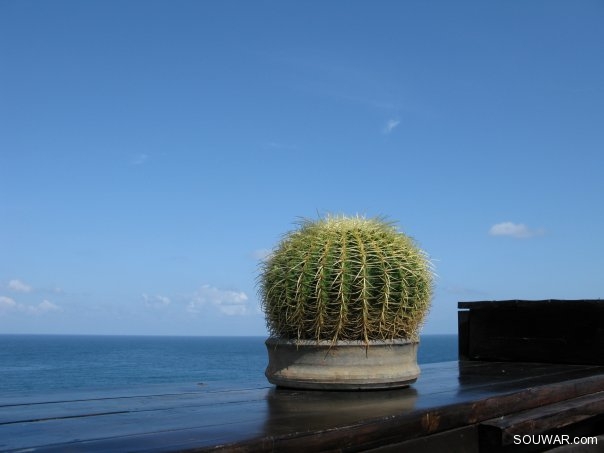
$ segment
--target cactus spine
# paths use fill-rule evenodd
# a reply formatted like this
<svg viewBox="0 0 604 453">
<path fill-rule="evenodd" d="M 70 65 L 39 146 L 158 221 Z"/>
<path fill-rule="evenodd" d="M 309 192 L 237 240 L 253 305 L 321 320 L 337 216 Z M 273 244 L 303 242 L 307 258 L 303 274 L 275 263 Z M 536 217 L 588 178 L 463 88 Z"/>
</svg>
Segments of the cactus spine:
<svg viewBox="0 0 604 453">
<path fill-rule="evenodd" d="M 419 249 L 411 238 L 399 232 L 393 224 L 378 218 L 330 216 L 315 221 L 303 220 L 298 229 L 286 234 L 268 259 L 263 263 L 259 280 L 259 291 L 270 335 L 286 339 L 311 340 L 360 340 L 417 339 L 419 330 L 429 306 L 432 288 L 432 271 L 431 264 L 425 253 Z"/>
</svg>

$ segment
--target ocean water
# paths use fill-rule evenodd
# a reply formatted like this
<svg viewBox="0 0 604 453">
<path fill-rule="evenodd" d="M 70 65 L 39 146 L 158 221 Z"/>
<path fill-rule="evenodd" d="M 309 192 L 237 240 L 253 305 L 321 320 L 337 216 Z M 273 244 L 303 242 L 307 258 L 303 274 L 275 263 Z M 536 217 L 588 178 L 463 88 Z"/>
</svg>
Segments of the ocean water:
<svg viewBox="0 0 604 453">
<path fill-rule="evenodd" d="M 81 336 L 59 335 L 0 335 L 0 396 L 31 395 L 52 392 L 135 387 L 148 384 L 203 383 L 227 382 L 237 385 L 253 385 L 264 381 L 264 370 L 268 361 L 263 337 L 176 337 L 154 336 Z M 457 360 L 457 335 L 426 335 L 421 338 L 418 359 L 419 364 Z"/>
</svg>

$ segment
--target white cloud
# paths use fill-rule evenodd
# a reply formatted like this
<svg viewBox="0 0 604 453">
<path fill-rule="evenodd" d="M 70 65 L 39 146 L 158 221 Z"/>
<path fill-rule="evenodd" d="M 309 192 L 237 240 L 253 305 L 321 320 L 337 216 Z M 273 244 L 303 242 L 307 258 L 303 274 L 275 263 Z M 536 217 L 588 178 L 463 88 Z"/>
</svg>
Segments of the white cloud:
<svg viewBox="0 0 604 453">
<path fill-rule="evenodd" d="M 53 311 L 62 311 L 60 307 L 53 303 L 47 300 L 42 300 L 44 301 L 36 306 L 22 306 L 27 313 L 37 315 Z"/>
<path fill-rule="evenodd" d="M 31 292 L 32 288 L 28 285 L 17 279 L 12 279 L 14 280 L 10 280 L 8 284 L 8 288 L 12 291 L 17 292 L 21 292 L 26 293 Z"/>
<path fill-rule="evenodd" d="M 249 309 L 247 303 L 248 297 L 244 292 L 220 289 L 209 285 L 203 285 L 192 297 L 187 307 L 187 311 L 191 313 L 200 313 L 204 308 L 209 306 L 219 310 L 220 313 L 228 316 L 245 315 L 249 313 Z"/>
<path fill-rule="evenodd" d="M 506 236 L 510 237 L 523 239 L 524 238 L 528 238 L 540 235 L 544 233 L 543 229 L 532 229 L 523 224 L 518 224 L 511 222 L 504 222 L 493 225 L 489 230 L 489 234 L 493 236 Z"/>
<path fill-rule="evenodd" d="M 62 309 L 57 305 L 47 300 L 44 300 L 37 305 L 27 305 L 15 302 L 13 299 L 4 296 L 0 296 L 0 313 L 7 312 L 11 312 L 15 311 L 31 315 L 38 315 L 54 311 L 62 311 Z"/>
<path fill-rule="evenodd" d="M 388 120 L 384 128 L 383 127 L 383 132 L 384 134 L 388 134 L 392 132 L 400 123 L 400 120 L 399 120 L 392 119 Z"/>
<path fill-rule="evenodd" d="M 17 308 L 17 303 L 12 299 L 8 297 L 2 296 L 0 296 L 0 313 L 11 311 Z"/>
<path fill-rule="evenodd" d="M 146 294 L 142 294 L 142 298 L 145 306 L 152 308 L 159 308 L 164 307 L 171 304 L 170 298 L 160 295 L 156 295 L 150 296 Z"/>
</svg>

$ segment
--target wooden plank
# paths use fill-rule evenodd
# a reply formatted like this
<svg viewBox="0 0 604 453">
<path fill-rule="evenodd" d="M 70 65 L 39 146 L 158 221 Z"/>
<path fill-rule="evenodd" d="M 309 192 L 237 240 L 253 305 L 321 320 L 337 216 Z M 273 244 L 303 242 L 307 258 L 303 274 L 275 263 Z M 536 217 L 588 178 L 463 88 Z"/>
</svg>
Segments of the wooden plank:
<svg viewBox="0 0 604 453">
<path fill-rule="evenodd" d="M 12 423 L 33 422 L 53 419 L 85 417 L 122 413 L 145 412 L 178 408 L 213 406 L 221 404 L 264 400 L 266 393 L 270 389 L 263 389 L 228 391 L 212 393 L 180 394 L 159 395 L 140 397 L 124 397 L 68 401 L 14 405 L 7 405 L 0 407 L 0 425 Z"/>
<path fill-rule="evenodd" d="M 232 441 L 240 436 L 241 432 L 249 433 L 249 437 L 261 437 L 263 432 L 256 419 L 251 421 L 241 421 L 235 424 L 225 424 L 217 426 L 211 431 L 193 428 L 173 430 L 162 432 L 148 433 L 135 436 L 126 436 L 89 440 L 79 439 L 71 442 L 35 447 L 34 452 L 39 453 L 86 453 L 143 452 L 147 453 L 212 451 L 212 445 L 222 445 Z"/>
<path fill-rule="evenodd" d="M 55 419 L 48 419 L 37 422 L 4 424 L 0 426 L 0 449 L 19 449 L 32 448 L 48 445 L 79 442 L 85 440 L 96 440 L 143 435 L 149 433 L 161 433 L 191 429 L 205 430 L 207 440 L 212 438 L 214 433 L 232 426 L 238 432 L 237 425 L 248 422 L 255 424 L 257 430 L 262 430 L 266 416 L 266 403 L 262 401 L 248 401 L 243 403 L 221 404 L 210 406 L 178 408 L 150 411 L 125 412 Z"/>
<path fill-rule="evenodd" d="M 273 387 L 264 377 L 259 376 L 257 380 L 253 380 L 246 384 L 223 382 L 167 384 L 148 384 L 138 387 L 91 389 L 76 389 L 72 391 L 43 391 L 35 393 L 28 392 L 22 394 L 0 395 L 0 407 L 28 404 L 41 404 L 55 402 L 61 402 L 129 398 L 177 395 L 189 395 L 218 393 L 223 392 L 242 391 L 254 389 L 269 389 Z"/>
<path fill-rule="evenodd" d="M 479 433 L 482 445 L 497 447 L 512 445 L 515 435 L 536 434 L 536 435 L 560 429 L 575 424 L 604 413 L 604 392 L 598 392 L 525 411 L 482 422 L 479 426 Z"/>
<path fill-rule="evenodd" d="M 420 453 L 435 452 L 458 453 L 479 453 L 479 447 L 477 427 L 474 425 L 451 430 L 420 438 L 370 449 L 365 453 Z"/>
<path fill-rule="evenodd" d="M 254 389 L 241 392 L 221 392 L 152 398 L 143 397 L 98 400 L 105 408 L 122 407 L 124 412 L 99 415 L 85 412 L 96 409 L 93 401 L 88 405 L 78 401 L 32 405 L 25 405 L 18 410 L 27 411 L 37 408 L 48 417 L 36 422 L 10 421 L 0 426 L 0 450 L 42 448 L 46 451 L 270 451 L 317 451 L 333 449 L 356 451 L 360 448 L 376 448 L 463 427 L 500 416 L 604 390 L 604 369 L 600 367 L 535 364 L 485 363 L 473 362 L 458 364 L 454 362 L 422 367 L 423 374 L 415 385 L 408 389 L 373 392 L 330 392 Z"/>
</svg>

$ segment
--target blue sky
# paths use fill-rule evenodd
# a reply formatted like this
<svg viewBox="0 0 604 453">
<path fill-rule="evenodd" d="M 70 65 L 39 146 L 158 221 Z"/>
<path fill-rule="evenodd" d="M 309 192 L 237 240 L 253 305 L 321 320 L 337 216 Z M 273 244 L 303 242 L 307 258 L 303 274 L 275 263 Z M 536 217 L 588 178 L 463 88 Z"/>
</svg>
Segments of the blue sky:
<svg viewBox="0 0 604 453">
<path fill-rule="evenodd" d="M 4 1 L 0 10 L 0 333 L 68 333 L 183 335 L 266 335 L 264 318 L 259 309 L 255 283 L 259 261 L 300 218 L 335 213 L 387 216 L 432 256 L 438 274 L 432 308 L 423 333 L 456 333 L 456 303 L 460 300 L 571 298 L 598 298 L 604 296 L 604 212 L 601 199 L 604 192 L 604 3 L 597 1 L 304 1 Z"/>
</svg>

